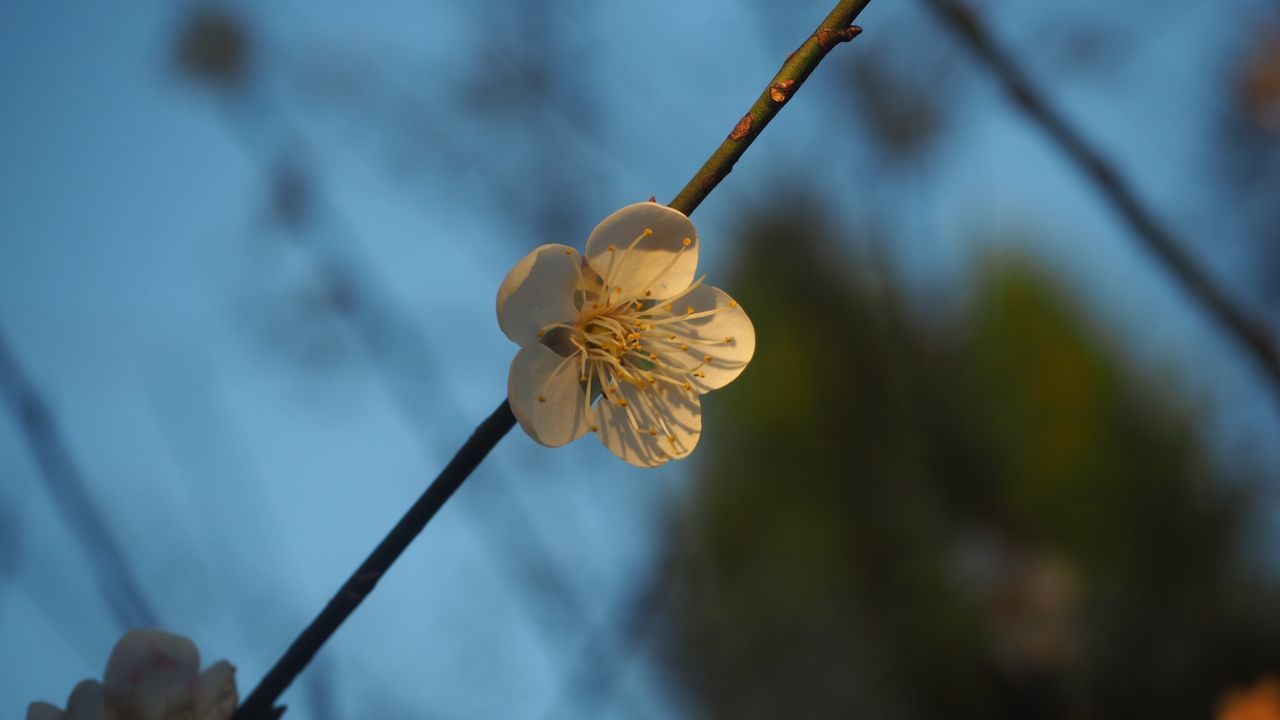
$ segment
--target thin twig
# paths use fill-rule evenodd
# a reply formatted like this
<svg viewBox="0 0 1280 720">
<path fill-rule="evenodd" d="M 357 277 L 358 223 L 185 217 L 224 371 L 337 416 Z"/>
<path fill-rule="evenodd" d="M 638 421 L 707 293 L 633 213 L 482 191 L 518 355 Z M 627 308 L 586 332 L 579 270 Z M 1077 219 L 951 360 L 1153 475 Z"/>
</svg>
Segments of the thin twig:
<svg viewBox="0 0 1280 720">
<path fill-rule="evenodd" d="M 109 607 L 117 622 L 123 629 L 157 626 L 157 618 L 125 553 L 95 504 L 47 403 L 23 372 L 15 355 L 9 350 L 4 338 L 0 334 L 0 394 L 8 397 L 12 413 L 45 479 L 56 506 L 86 552 L 90 554 L 90 564 Z"/>
<path fill-rule="evenodd" d="M 343 585 L 321 612 L 293 643 L 234 714 L 233 719 L 272 717 L 274 703 L 325 642 L 368 595 L 382 576 L 479 464 L 516 423 L 508 402 L 504 400 L 498 407 L 474 432 L 445 468 L 390 532 Z"/>
<path fill-rule="evenodd" d="M 669 205 L 688 216 L 732 170 L 737 161 L 763 130 L 795 93 L 827 54 L 838 44 L 851 40 L 861 32 L 861 28 L 851 24 L 871 0 L 841 0 L 814 32 L 790 55 L 773 79 L 727 137 Z"/>
<path fill-rule="evenodd" d="M 1138 198 L 1137 194 L 1101 153 L 1092 146 L 1046 100 L 1012 56 L 1000 47 L 973 12 L 956 0 L 923 0 L 955 36 L 962 40 L 977 57 L 998 79 L 1014 101 L 1093 181 L 1124 219 L 1136 236 L 1225 330 L 1251 354 L 1280 399 L 1280 353 L 1268 328 L 1235 303 L 1186 252 L 1174 236 Z"/>
<path fill-rule="evenodd" d="M 427 490 L 282 656 L 234 714 L 231 720 L 254 720 L 278 717 L 280 710 L 272 706 L 325 642 L 374 588 L 375 584 L 490 451 L 516 423 L 509 404 L 506 400 L 482 423 Z M 744 152 L 834 46 L 857 36 L 862 30 L 850 24 L 871 0 L 841 0 L 808 39 L 791 55 L 751 109 L 670 205 L 689 216 L 729 172 Z"/>
</svg>

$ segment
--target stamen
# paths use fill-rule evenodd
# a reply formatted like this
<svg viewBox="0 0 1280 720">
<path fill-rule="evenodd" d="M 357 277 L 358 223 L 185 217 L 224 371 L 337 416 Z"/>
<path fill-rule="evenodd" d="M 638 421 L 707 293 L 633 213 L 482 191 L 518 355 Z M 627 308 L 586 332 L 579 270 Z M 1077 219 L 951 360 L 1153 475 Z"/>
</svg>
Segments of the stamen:
<svg viewBox="0 0 1280 720">
<path fill-rule="evenodd" d="M 643 239 L 652 235 L 654 231 L 650 228 L 645 228 L 640 235 L 635 238 L 622 253 L 622 257 L 618 259 L 617 266 L 620 268 L 625 262 L 630 253 L 638 244 Z M 605 279 L 606 285 L 612 285 L 614 280 L 615 264 L 613 260 L 616 255 L 616 246 L 611 244 L 609 247 L 610 252 L 614 253 L 610 259 L 610 265 Z M 619 288 L 615 288 L 615 293 L 618 289 Z"/>
</svg>

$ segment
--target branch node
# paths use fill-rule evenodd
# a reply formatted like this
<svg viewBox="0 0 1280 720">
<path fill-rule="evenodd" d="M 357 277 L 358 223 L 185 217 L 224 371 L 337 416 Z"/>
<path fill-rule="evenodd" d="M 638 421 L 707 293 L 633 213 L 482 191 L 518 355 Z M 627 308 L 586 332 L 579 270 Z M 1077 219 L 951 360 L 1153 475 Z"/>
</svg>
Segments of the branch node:
<svg viewBox="0 0 1280 720">
<path fill-rule="evenodd" d="M 817 31 L 814 36 L 820 46 L 825 50 L 829 51 L 838 44 L 852 40 L 862 32 L 862 27 L 855 25 L 850 26 L 837 30 L 823 28 Z"/>
<path fill-rule="evenodd" d="M 790 97 L 795 89 L 795 80 L 791 79 L 787 79 L 774 84 L 770 87 L 769 94 L 772 101 L 778 104 L 784 104 Z"/>
</svg>

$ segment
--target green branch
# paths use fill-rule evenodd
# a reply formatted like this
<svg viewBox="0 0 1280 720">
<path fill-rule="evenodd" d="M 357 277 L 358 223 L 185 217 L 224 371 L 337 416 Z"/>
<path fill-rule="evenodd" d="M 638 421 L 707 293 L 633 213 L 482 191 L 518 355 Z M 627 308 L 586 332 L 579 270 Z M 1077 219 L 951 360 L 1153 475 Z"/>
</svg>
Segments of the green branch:
<svg viewBox="0 0 1280 720">
<path fill-rule="evenodd" d="M 861 28 L 851 24 L 871 0 L 841 0 L 809 38 L 787 58 L 780 70 L 723 142 L 669 205 L 689 216 L 731 171 L 738 160 L 768 124 L 780 111 L 824 58 L 836 45 L 851 40 L 861 32 Z"/>
<path fill-rule="evenodd" d="M 284 712 L 274 704 L 329 638 L 372 591 L 377 582 L 480 463 L 516 423 L 506 400 L 481 424 L 435 480 L 287 650 L 232 716 L 232 720 L 260 720 L 277 718 Z M 842 0 L 818 28 L 788 59 L 755 104 L 670 205 L 689 216 L 731 170 L 734 164 L 834 46 L 858 36 L 860 29 L 850 24 L 871 0 Z"/>
</svg>

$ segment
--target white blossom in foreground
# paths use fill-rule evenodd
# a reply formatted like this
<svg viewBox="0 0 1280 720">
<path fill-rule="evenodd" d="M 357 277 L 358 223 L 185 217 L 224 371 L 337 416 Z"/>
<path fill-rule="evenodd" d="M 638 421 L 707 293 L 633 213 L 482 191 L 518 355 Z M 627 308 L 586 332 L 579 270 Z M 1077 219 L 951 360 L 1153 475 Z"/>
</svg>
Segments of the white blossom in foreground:
<svg viewBox="0 0 1280 720">
<path fill-rule="evenodd" d="M 233 666 L 222 660 L 199 674 L 199 654 L 194 644 L 186 638 L 156 630 L 133 630 L 126 634 L 113 648 L 102 683 L 91 679 L 80 682 L 71 693 L 65 712 L 48 703 L 38 702 L 29 705 L 27 720 L 226 720 L 234 711 L 238 702 Z"/>
<path fill-rule="evenodd" d="M 541 445 L 561 446 L 593 431 L 613 453 L 633 465 L 651 467 L 686 456 L 696 447 L 701 431 L 700 395 L 728 384 L 744 370 L 755 350 L 755 333 L 749 318 L 738 304 L 724 292 L 695 279 L 699 236 L 686 215 L 652 201 L 623 207 L 601 222 L 588 237 L 585 256 L 565 245 L 547 244 L 534 250 L 514 267 L 500 286 L 497 303 L 498 322 L 507 336 L 520 346 L 509 375 L 509 403 L 522 428 Z"/>
</svg>

